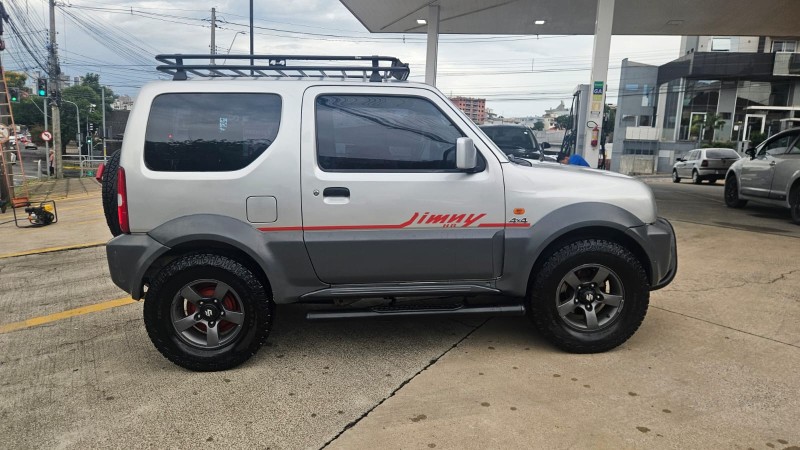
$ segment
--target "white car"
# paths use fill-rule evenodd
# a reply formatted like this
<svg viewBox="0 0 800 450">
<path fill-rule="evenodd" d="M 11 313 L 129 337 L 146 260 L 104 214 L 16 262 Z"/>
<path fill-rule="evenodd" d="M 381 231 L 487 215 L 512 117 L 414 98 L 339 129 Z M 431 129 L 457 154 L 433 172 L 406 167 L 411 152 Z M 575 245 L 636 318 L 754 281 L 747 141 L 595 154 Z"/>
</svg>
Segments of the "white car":
<svg viewBox="0 0 800 450">
<path fill-rule="evenodd" d="M 228 66 L 208 64 L 208 55 L 157 56 L 174 80 L 149 83 L 142 88 L 129 118 L 121 151 L 110 158 L 103 175 L 103 206 L 114 237 L 105 247 L 112 281 L 137 299 L 144 298 L 144 324 L 154 345 L 166 358 L 187 369 L 205 371 L 230 369 L 251 357 L 268 338 L 276 304 L 308 303 L 329 305 L 307 312 L 309 319 L 435 315 L 526 314 L 549 341 L 568 352 L 589 353 L 610 350 L 630 338 L 645 317 L 651 291 L 670 284 L 677 270 L 676 239 L 670 222 L 657 216 L 654 194 L 645 183 L 627 176 L 557 164 L 520 164 L 503 152 L 439 90 L 427 84 L 407 82 L 409 67 L 392 57 L 256 56 L 256 64 L 243 69 L 251 55 L 228 56 Z"/>
<path fill-rule="evenodd" d="M 673 168 L 672 177 L 673 182 L 678 183 L 684 178 L 691 178 L 692 182 L 699 185 L 704 179 L 713 184 L 720 179 L 724 179 L 728 169 L 732 164 L 740 159 L 740 155 L 735 150 L 728 148 L 706 148 L 690 150 L 683 158 L 677 158 Z"/>
</svg>

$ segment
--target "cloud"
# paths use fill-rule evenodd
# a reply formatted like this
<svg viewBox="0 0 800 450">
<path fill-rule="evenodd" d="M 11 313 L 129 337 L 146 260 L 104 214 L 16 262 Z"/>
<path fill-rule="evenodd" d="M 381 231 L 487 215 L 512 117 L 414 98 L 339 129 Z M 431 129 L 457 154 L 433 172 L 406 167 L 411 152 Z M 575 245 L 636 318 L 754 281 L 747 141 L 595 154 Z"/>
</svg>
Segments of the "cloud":
<svg viewBox="0 0 800 450">
<path fill-rule="evenodd" d="M 156 53 L 208 53 L 210 46 L 210 2 L 207 8 L 194 1 L 121 1 L 107 3 L 85 0 L 75 0 L 57 10 L 57 25 L 63 70 L 72 77 L 94 71 L 117 92 L 135 96 L 139 86 L 150 80 L 158 78 L 153 57 Z M 592 36 L 542 37 L 526 37 L 457 35 L 442 37 L 439 48 L 438 87 L 447 94 L 487 97 L 487 106 L 505 116 L 539 115 L 563 99 L 568 103 L 575 85 L 589 82 Z M 256 54 L 379 54 L 396 56 L 411 65 L 413 81 L 423 81 L 426 47 L 423 35 L 369 34 L 338 0 L 258 0 L 254 2 L 256 32 L 254 36 Z M 609 75 L 610 102 L 618 86 L 620 61 L 625 57 L 647 63 L 661 64 L 678 57 L 679 37 L 618 36 L 613 38 Z M 249 54 L 249 36 L 236 33 L 248 31 L 249 2 L 242 0 L 215 1 L 219 23 L 216 33 L 217 52 Z M 7 50 L 24 62 L 23 50 L 12 46 Z M 42 11 L 32 8 L 30 13 L 43 23 L 47 23 Z M 124 38 L 137 45 L 129 45 Z"/>
</svg>

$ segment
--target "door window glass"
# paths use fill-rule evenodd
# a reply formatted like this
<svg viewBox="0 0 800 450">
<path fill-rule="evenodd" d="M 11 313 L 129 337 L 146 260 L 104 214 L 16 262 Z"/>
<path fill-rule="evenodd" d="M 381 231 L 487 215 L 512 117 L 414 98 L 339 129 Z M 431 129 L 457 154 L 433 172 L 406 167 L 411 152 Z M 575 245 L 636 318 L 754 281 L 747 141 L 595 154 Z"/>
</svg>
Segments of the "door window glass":
<svg viewBox="0 0 800 450">
<path fill-rule="evenodd" d="M 455 151 L 457 138 L 464 136 L 459 129 L 433 104 L 425 99 L 414 97 L 367 95 L 321 95 L 316 100 L 317 151 L 319 168 L 330 171 L 439 171 L 456 170 Z"/>
<path fill-rule="evenodd" d="M 276 138 L 281 118 L 281 97 L 272 94 L 206 93 L 159 94 L 153 101 L 147 125 L 144 152 L 144 160 L 147 167 L 155 171 L 191 172 L 232 171 L 246 167 L 265 151 Z"/>
<path fill-rule="evenodd" d="M 797 134 L 790 134 L 781 137 L 770 142 L 765 145 L 759 152 L 759 156 L 767 155 L 774 156 L 781 155 L 787 152 L 789 146 L 792 142 L 797 136 Z"/>
</svg>

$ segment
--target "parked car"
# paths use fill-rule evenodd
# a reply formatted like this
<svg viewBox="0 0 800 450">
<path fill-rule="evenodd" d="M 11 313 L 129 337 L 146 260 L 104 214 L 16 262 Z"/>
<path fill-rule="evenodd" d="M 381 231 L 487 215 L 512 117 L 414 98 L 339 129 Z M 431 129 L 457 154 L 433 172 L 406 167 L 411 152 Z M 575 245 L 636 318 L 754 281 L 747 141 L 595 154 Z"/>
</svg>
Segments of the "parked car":
<svg viewBox="0 0 800 450">
<path fill-rule="evenodd" d="M 800 128 L 794 128 L 774 135 L 756 147 L 745 150 L 748 157 L 743 158 L 732 165 L 728 170 L 725 183 L 725 203 L 729 208 L 742 208 L 751 200 L 757 202 L 790 209 L 792 220 L 800 225 Z"/>
<path fill-rule="evenodd" d="M 484 132 L 506 155 L 514 157 L 532 160 L 540 160 L 540 155 L 544 154 L 545 160 L 549 162 L 557 162 L 556 154 L 559 152 L 547 150 L 551 148 L 548 142 L 539 143 L 532 129 L 523 125 L 517 124 L 491 124 L 479 126 Z"/>
<path fill-rule="evenodd" d="M 20 147 L 23 149 L 35 149 L 39 148 L 29 139 L 31 138 L 21 135 L 19 136 L 20 142 Z M 9 136 L 9 142 L 8 140 L 10 146 L 15 146 L 17 135 L 13 134 Z"/>
<path fill-rule="evenodd" d="M 736 161 L 740 159 L 740 155 L 735 150 L 728 148 L 703 148 L 689 151 L 684 157 L 676 159 L 676 162 L 673 167 L 672 176 L 673 182 L 678 183 L 684 178 L 691 178 L 693 183 L 700 184 L 704 179 L 710 183 L 714 183 L 718 180 L 724 178 L 729 167 Z"/>
<path fill-rule="evenodd" d="M 545 338 L 567 352 L 588 353 L 610 350 L 630 338 L 645 318 L 650 292 L 670 284 L 677 270 L 675 234 L 668 220 L 658 217 L 653 192 L 645 183 L 627 176 L 557 164 L 523 165 L 505 154 L 436 87 L 407 81 L 408 65 L 389 57 L 269 57 L 270 64 L 252 66 L 266 81 L 221 64 L 198 64 L 196 55 L 160 55 L 161 69 L 176 79 L 149 83 L 140 89 L 121 149 L 110 158 L 102 176 L 104 210 L 114 237 L 106 246 L 111 279 L 135 299 L 144 298 L 144 324 L 155 347 L 168 359 L 189 370 L 225 370 L 246 361 L 268 339 L 276 304 L 307 303 L 330 305 L 307 312 L 309 319 L 474 314 L 527 314 Z M 229 65 L 246 63 L 250 55 L 228 56 Z M 185 64 L 189 64 L 194 78 L 187 80 Z M 218 80 L 219 72 L 233 78 Z"/>
</svg>

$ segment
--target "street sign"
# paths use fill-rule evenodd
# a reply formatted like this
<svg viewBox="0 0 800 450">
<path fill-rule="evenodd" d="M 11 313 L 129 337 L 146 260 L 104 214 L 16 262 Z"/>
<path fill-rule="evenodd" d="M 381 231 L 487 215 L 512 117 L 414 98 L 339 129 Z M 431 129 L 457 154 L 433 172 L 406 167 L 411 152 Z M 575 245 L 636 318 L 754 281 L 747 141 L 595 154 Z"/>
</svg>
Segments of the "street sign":
<svg viewBox="0 0 800 450">
<path fill-rule="evenodd" d="M 52 134 L 48 131 L 43 131 L 41 134 L 41 139 L 48 142 L 52 140 Z"/>
</svg>

